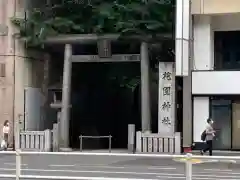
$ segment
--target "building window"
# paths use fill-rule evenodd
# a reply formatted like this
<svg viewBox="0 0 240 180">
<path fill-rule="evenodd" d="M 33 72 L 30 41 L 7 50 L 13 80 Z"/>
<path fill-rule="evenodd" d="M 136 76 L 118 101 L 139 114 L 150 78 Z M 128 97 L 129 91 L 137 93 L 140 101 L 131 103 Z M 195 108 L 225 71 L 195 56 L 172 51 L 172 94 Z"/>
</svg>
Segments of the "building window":
<svg viewBox="0 0 240 180">
<path fill-rule="evenodd" d="M 240 43 L 239 45 L 240 39 L 240 31 L 230 31 L 228 32 L 215 32 L 214 37 L 214 48 L 215 46 L 214 55 L 215 53 L 214 60 L 214 64 L 215 70 L 240 70 Z"/>
<path fill-rule="evenodd" d="M 230 99 L 226 98 L 217 97 L 213 97 L 210 102 L 210 113 L 211 117 L 214 121 L 214 128 L 216 131 L 216 135 L 215 140 L 213 143 L 213 148 L 216 149 L 220 150 L 221 149 L 231 149 L 231 139 L 232 135 L 231 128 L 232 124 L 231 117 L 232 111 L 231 106 L 232 102 Z"/>
<path fill-rule="evenodd" d="M 6 76 L 6 72 L 5 63 L 0 63 L 0 77 L 5 77 Z"/>
</svg>

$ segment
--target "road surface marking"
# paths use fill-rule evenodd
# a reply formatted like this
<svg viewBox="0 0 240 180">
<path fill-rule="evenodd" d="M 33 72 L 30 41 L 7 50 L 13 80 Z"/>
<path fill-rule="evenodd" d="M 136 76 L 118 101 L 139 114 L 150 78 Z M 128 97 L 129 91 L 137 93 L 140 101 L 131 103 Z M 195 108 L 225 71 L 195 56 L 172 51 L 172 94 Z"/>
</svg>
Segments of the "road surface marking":
<svg viewBox="0 0 240 180">
<path fill-rule="evenodd" d="M 106 166 L 108 164 L 86 164 L 82 163 L 80 164 L 76 164 L 76 165 L 89 166 Z"/>
<path fill-rule="evenodd" d="M 186 179 L 186 177 L 176 177 L 172 176 L 171 178 L 171 176 L 167 177 L 157 176 L 157 178 L 162 178 L 158 180 L 171 179 Z M 210 177 L 194 177 L 195 180 L 217 180 L 216 178 L 212 177 L 208 178 Z M 218 179 L 219 180 L 239 180 L 239 178 L 235 179 L 230 178 L 232 179 L 223 179 L 222 178 Z"/>
<path fill-rule="evenodd" d="M 16 163 L 4 163 L 4 165 L 15 166 L 16 166 Z M 27 164 L 21 164 L 21 166 L 27 166 Z"/>
<path fill-rule="evenodd" d="M 80 165 L 80 164 L 77 166 L 83 168 L 81 167 L 89 168 L 104 168 L 108 169 L 106 168 L 113 169 L 118 169 L 131 168 L 131 166 L 127 167 L 128 166 L 105 166 L 107 165 L 100 166 L 97 165 L 97 166 L 92 165 L 94 166 L 90 166 Z"/>
<path fill-rule="evenodd" d="M 146 175 L 167 176 L 171 176 L 175 178 L 177 176 L 185 176 L 185 174 L 183 173 L 172 173 L 174 172 L 168 173 L 150 172 L 139 172 L 121 171 L 99 171 L 75 170 L 57 170 L 39 169 L 22 169 L 23 171 L 42 172 L 61 172 L 78 173 L 88 173 L 105 174 L 121 174 L 138 175 Z M 198 173 L 194 174 L 193 173 L 193 177 L 208 177 L 208 178 L 212 177 L 216 179 L 223 178 L 238 178 L 238 180 L 240 179 L 240 173 L 237 173 L 238 176 L 237 177 L 235 172 L 235 175 L 231 173 L 227 173 L 227 175 L 222 174 L 224 175 L 206 174 L 196 174 Z M 0 169 L 1 171 L 1 167 Z"/>
<path fill-rule="evenodd" d="M 203 169 L 206 171 L 218 171 L 222 172 L 223 171 L 228 172 L 232 172 L 232 170 L 230 169 Z"/>
<path fill-rule="evenodd" d="M 76 176 L 78 177 L 70 176 L 72 177 L 66 176 L 48 176 L 32 175 L 23 175 L 20 177 L 27 179 L 37 179 L 35 178 L 40 179 L 62 179 L 66 180 L 69 179 L 73 180 L 71 179 L 82 180 L 90 180 L 88 179 L 95 180 L 160 180 L 158 179 L 154 179 L 150 178 L 152 179 L 146 178 L 142 179 L 138 178 L 123 178 L 111 177 L 113 178 L 109 177 L 82 177 Z"/>
<path fill-rule="evenodd" d="M 97 167 L 92 167 L 94 168 L 102 168 L 105 169 L 103 168 L 108 169 L 124 169 L 128 167 L 126 167 L 112 166 L 99 166 Z M 91 167 L 87 167 L 90 168 L 91 168 Z"/>
<path fill-rule="evenodd" d="M 145 166 L 147 167 L 143 166 L 113 166 L 115 165 L 111 166 L 105 166 L 107 165 L 101 166 L 90 166 L 80 165 L 81 164 L 75 166 L 77 166 L 83 168 L 81 167 L 92 168 L 101 168 L 105 169 L 103 168 L 110 169 L 146 169 L 146 168 L 150 170 L 152 169 L 153 170 L 161 170 L 159 169 L 166 170 L 173 170 L 177 169 L 176 167 L 168 166 Z"/>
<path fill-rule="evenodd" d="M 157 176 L 157 178 L 162 178 L 160 180 L 163 178 L 166 179 L 174 179 L 172 178 L 177 179 L 186 179 L 186 177 L 179 177 L 169 176 L 167 177 Z M 195 179 L 196 179 L 196 178 L 195 177 Z"/>
<path fill-rule="evenodd" d="M 51 164 L 47 166 L 54 167 L 74 167 L 76 165 L 65 165 L 55 164 Z"/>
<path fill-rule="evenodd" d="M 91 173 L 108 174 L 122 174 L 139 175 L 172 175 L 172 173 L 165 173 L 149 172 L 140 172 L 124 171 L 107 171 L 85 170 L 73 170 L 69 169 L 65 170 L 59 169 L 28 169 L 24 168 L 26 169 L 21 169 L 22 171 L 35 172 L 61 172 L 78 173 Z M 0 168 L 0 170 L 5 171 L 15 171 L 15 169 L 5 168 Z M 180 174 L 175 174 L 173 175 L 179 176 L 183 176 L 184 174 L 180 173 L 182 174 L 178 173 Z"/>
<path fill-rule="evenodd" d="M 160 177 L 163 179 L 169 179 L 170 177 L 173 179 L 177 179 L 185 176 L 185 174 L 183 173 L 177 173 L 173 172 L 169 173 L 149 172 L 136 172 L 124 171 L 126 172 L 120 171 L 97 171 L 71 170 L 69 169 L 65 170 L 39 169 L 28 169 L 24 168 L 26 169 L 22 169 L 22 171 L 31 172 L 52 172 L 79 173 L 86 173 L 105 174 L 116 174 L 135 175 L 157 175 L 155 176 Z M 235 178 L 238 180 L 240 179 L 240 173 L 234 173 L 224 172 L 226 173 L 221 175 L 213 174 L 198 174 L 198 172 L 195 172 L 197 173 L 193 174 L 194 179 L 203 179 L 210 180 L 212 179 L 227 180 L 227 178 L 230 178 L 232 180 Z M 11 168 L 0 168 L 0 170 L 5 171 L 15 171 L 15 169 Z"/>
<path fill-rule="evenodd" d="M 12 174 L 0 174 L 0 178 L 16 178 L 16 175 Z"/>
<path fill-rule="evenodd" d="M 147 167 L 147 169 L 152 170 L 175 170 L 178 168 L 172 167 Z"/>
</svg>

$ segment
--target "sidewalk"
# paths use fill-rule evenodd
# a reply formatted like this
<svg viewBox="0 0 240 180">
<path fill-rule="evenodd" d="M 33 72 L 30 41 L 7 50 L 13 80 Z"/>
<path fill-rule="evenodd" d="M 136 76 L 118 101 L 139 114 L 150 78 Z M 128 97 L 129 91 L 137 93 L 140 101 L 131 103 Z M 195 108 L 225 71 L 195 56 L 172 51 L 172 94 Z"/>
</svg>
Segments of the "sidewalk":
<svg viewBox="0 0 240 180">
<path fill-rule="evenodd" d="M 89 150 L 91 149 L 84 150 L 83 148 L 82 152 L 97 153 L 132 153 L 130 152 L 126 149 L 111 149 L 111 152 L 109 152 L 109 149 L 99 149 Z M 71 151 L 76 152 L 80 152 L 80 150 L 78 149 L 74 149 Z"/>
<path fill-rule="evenodd" d="M 240 151 L 226 151 L 214 150 L 213 152 L 213 156 L 240 156 Z M 200 151 L 198 150 L 194 150 L 193 149 L 192 154 L 196 155 L 200 155 Z M 207 152 L 206 155 L 208 154 Z"/>
</svg>

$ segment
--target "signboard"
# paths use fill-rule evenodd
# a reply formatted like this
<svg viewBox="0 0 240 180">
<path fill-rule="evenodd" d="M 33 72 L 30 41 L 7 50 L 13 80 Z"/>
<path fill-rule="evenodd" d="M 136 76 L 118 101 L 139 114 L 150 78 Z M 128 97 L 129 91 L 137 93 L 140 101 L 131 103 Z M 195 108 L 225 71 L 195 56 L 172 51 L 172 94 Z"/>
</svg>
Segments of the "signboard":
<svg viewBox="0 0 240 180">
<path fill-rule="evenodd" d="M 158 111 L 158 133 L 165 134 L 173 135 L 174 134 L 175 126 L 175 82 L 174 63 L 172 62 L 160 62 L 159 65 L 159 90 Z"/>
</svg>

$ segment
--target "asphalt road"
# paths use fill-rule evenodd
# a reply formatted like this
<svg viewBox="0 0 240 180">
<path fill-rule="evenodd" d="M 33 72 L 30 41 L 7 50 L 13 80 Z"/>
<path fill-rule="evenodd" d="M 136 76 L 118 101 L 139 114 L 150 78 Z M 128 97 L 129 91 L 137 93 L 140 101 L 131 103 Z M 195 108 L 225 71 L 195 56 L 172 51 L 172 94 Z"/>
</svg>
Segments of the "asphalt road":
<svg viewBox="0 0 240 180">
<path fill-rule="evenodd" d="M 185 179 L 185 167 L 184 163 L 176 162 L 170 159 L 148 158 L 124 157 L 94 156 L 68 156 L 46 155 L 24 155 L 22 159 L 22 175 L 49 176 L 65 176 L 66 178 L 70 177 L 81 177 L 86 180 L 90 180 L 95 178 L 95 180 L 170 180 L 168 179 L 174 180 Z M 193 180 L 240 180 L 240 161 L 236 164 L 209 162 L 202 164 L 197 164 L 193 165 Z M 15 157 L 11 155 L 0 155 L 0 174 L 15 174 Z M 10 178 L 0 178 L 6 180 L 10 180 Z M 28 179 L 32 179 L 30 176 Z"/>
</svg>

